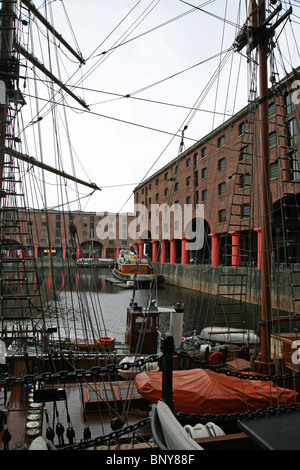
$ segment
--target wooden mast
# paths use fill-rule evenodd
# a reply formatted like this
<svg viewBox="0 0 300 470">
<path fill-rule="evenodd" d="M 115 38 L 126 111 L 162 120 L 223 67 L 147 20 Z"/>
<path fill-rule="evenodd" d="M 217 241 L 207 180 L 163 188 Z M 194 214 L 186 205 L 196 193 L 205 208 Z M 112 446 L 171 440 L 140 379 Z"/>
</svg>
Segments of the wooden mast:
<svg viewBox="0 0 300 470">
<path fill-rule="evenodd" d="M 72 53 L 81 64 L 84 64 L 85 62 L 81 54 L 75 51 L 70 45 L 67 41 L 65 41 L 61 34 L 57 32 L 53 26 L 44 18 L 34 5 L 31 0 L 21 0 L 24 5 L 33 13 L 35 17 L 37 17 L 56 38 Z"/>
<path fill-rule="evenodd" d="M 246 45 L 249 53 L 256 48 L 258 48 L 259 56 L 259 96 L 260 138 L 261 182 L 261 211 L 262 255 L 261 278 L 262 296 L 261 301 L 262 305 L 261 320 L 261 358 L 256 362 L 260 371 L 264 373 L 271 372 L 272 363 L 270 356 L 270 341 L 271 335 L 270 326 L 272 305 L 271 304 L 271 267 L 272 251 L 271 212 L 272 206 L 270 184 L 270 161 L 269 138 L 268 107 L 268 64 L 267 66 L 268 55 L 273 46 L 272 41 L 276 29 L 292 12 L 292 6 L 272 25 L 271 20 L 283 10 L 281 2 L 266 19 L 266 0 L 249 0 L 248 5 L 248 24 L 244 26 L 237 37 L 234 45 L 237 51 L 241 51 Z M 277 0 L 271 0 L 271 5 L 276 5 Z"/>
<path fill-rule="evenodd" d="M 18 159 L 26 162 L 43 169 L 70 180 L 93 189 L 96 190 L 102 190 L 94 183 L 83 180 L 51 166 L 39 161 L 33 157 L 31 157 L 8 147 L 5 147 L 5 153 L 14 157 Z"/>
<path fill-rule="evenodd" d="M 1 86 L 4 87 L 4 97 L 3 102 L 0 103 L 0 178 L 1 176 L 0 190 L 2 190 L 3 182 L 3 172 L 5 156 L 5 146 L 7 129 L 8 103 L 7 81 L 8 82 L 10 78 L 8 69 L 9 67 L 9 61 L 12 55 L 13 41 L 14 13 L 15 4 L 10 0 L 2 0 L 1 19 L 0 48 L 1 74 L 0 78 L 1 82 Z M 4 74 L 2 73 L 4 68 Z"/>
<path fill-rule="evenodd" d="M 262 346 L 261 351 L 260 367 L 264 373 L 269 373 L 270 355 L 270 331 L 271 309 L 271 259 L 272 245 L 271 222 L 271 202 L 270 179 L 270 161 L 269 138 L 268 107 L 268 71 L 267 56 L 269 41 L 269 37 L 265 28 L 263 27 L 259 45 L 259 82 L 260 104 L 260 122 L 261 144 L 261 188 L 262 192 L 261 205 L 261 210 L 262 224 L 261 228 L 262 240 L 262 258 L 261 281 L 262 290 L 261 295 L 262 308 L 261 341 Z M 258 13 L 259 25 L 263 25 L 266 19 L 266 4 L 265 0 L 259 0 Z"/>
<path fill-rule="evenodd" d="M 87 182 L 43 163 L 38 161 L 34 158 L 17 151 L 6 146 L 8 113 L 9 99 L 8 94 L 9 92 L 8 85 L 13 79 L 17 80 L 16 71 L 11 71 L 10 67 L 13 60 L 13 46 L 17 49 L 19 53 L 25 57 L 50 78 L 85 108 L 88 109 L 87 105 L 49 71 L 31 54 L 26 51 L 14 38 L 15 0 L 3 0 L 1 12 L 0 55 L 0 95 L 1 93 L 0 106 L 0 171 L 1 173 L 0 192 L 3 188 L 3 172 L 5 157 L 6 154 L 27 162 L 68 179 L 96 190 L 101 190 L 95 183 Z M 27 7 L 62 43 L 80 62 L 81 64 L 85 63 L 81 55 L 77 53 L 71 47 L 62 37 L 41 15 L 30 1 L 26 0 L 21 0 Z"/>
</svg>

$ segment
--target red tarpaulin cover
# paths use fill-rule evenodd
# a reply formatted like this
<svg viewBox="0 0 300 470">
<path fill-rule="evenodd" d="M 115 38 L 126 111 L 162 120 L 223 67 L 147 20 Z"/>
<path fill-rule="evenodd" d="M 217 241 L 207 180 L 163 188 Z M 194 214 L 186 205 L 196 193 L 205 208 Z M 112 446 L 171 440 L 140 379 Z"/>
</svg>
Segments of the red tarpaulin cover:
<svg viewBox="0 0 300 470">
<path fill-rule="evenodd" d="M 242 380 L 238 378 L 217 373 L 208 370 L 194 369 L 193 370 L 173 371 L 173 391 L 174 411 L 178 412 L 202 414 L 219 414 L 252 411 L 259 409 L 264 409 L 272 406 L 276 407 L 285 404 L 293 403 L 298 395 L 294 391 L 275 386 L 273 382 L 269 381 L 252 380 L 246 379 Z M 155 403 L 162 398 L 162 372 L 142 372 L 137 375 L 135 379 L 136 386 L 140 394 L 151 402 Z"/>
</svg>

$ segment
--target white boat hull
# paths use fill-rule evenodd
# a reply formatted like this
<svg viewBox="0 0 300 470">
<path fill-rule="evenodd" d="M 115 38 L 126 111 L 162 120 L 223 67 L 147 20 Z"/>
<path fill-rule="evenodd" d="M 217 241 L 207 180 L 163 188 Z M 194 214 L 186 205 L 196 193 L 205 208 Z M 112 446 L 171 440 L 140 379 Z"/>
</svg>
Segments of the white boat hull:
<svg viewBox="0 0 300 470">
<path fill-rule="evenodd" d="M 246 345 L 255 344 L 259 344 L 260 340 L 253 330 L 245 329 L 232 328 L 212 326 L 211 327 L 207 327 L 202 330 L 199 336 L 200 340 L 205 340 L 211 342 L 229 343 L 236 344 L 248 344 Z"/>
</svg>

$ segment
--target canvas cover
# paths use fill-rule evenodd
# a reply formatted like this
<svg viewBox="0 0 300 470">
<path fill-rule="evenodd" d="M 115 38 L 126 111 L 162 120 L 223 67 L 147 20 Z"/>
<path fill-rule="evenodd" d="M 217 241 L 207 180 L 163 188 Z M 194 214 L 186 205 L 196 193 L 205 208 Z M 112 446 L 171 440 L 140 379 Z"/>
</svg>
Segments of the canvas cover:
<svg viewBox="0 0 300 470">
<path fill-rule="evenodd" d="M 194 413 L 199 414 L 219 414 L 252 411 L 259 409 L 265 409 L 271 406 L 276 407 L 280 405 L 293 403 L 298 395 L 294 391 L 278 387 L 271 381 L 250 380 L 246 379 L 242 380 L 238 378 L 224 375 L 209 370 L 193 369 L 191 370 L 173 371 L 173 391 L 174 411 L 190 414 Z M 136 376 L 135 381 L 136 386 L 140 394 L 151 402 L 156 404 L 162 397 L 162 372 L 142 372 Z"/>
</svg>

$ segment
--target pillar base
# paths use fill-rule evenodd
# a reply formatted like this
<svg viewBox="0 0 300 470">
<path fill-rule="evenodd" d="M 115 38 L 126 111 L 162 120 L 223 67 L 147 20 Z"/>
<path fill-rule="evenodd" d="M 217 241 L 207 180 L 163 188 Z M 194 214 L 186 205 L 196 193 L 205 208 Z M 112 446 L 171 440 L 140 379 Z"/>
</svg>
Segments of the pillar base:
<svg viewBox="0 0 300 470">
<path fill-rule="evenodd" d="M 158 260 L 157 261 L 158 249 L 158 242 L 157 240 L 151 241 L 152 245 L 152 262 L 157 262 Z"/>
<path fill-rule="evenodd" d="M 188 264 L 188 250 L 186 248 L 187 243 L 187 239 L 186 238 L 182 238 L 181 241 L 181 264 Z"/>
<path fill-rule="evenodd" d="M 219 243 L 219 234 L 216 234 L 212 233 L 208 235 L 211 237 L 212 241 L 211 260 L 211 265 L 215 267 L 220 265 Z"/>
<path fill-rule="evenodd" d="M 172 264 L 176 264 L 176 240 L 174 239 L 170 239 L 170 263 Z"/>
</svg>

